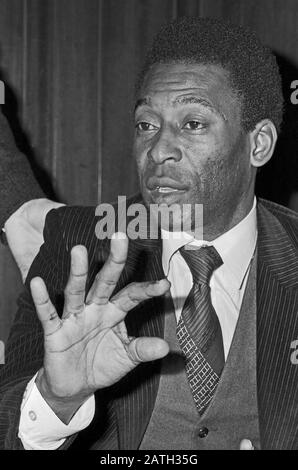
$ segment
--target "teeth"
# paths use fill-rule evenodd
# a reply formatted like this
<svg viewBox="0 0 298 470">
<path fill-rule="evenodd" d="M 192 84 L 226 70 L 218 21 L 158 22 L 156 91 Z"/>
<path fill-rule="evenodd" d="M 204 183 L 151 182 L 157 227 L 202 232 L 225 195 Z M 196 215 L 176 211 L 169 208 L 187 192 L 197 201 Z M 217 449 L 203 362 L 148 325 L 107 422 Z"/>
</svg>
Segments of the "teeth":
<svg viewBox="0 0 298 470">
<path fill-rule="evenodd" d="M 178 191 L 177 189 L 168 187 L 157 187 L 158 191 L 162 193 L 167 193 L 171 192 Z"/>
</svg>

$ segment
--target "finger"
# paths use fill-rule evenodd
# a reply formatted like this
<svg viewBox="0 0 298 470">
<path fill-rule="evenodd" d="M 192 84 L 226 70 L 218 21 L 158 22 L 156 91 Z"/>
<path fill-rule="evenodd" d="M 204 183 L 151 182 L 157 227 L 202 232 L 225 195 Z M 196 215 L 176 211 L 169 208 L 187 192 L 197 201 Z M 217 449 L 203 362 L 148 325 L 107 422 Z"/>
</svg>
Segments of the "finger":
<svg viewBox="0 0 298 470">
<path fill-rule="evenodd" d="M 241 440 L 240 446 L 240 450 L 254 450 L 254 448 L 251 441 L 247 439 L 242 439 L 244 440 Z"/>
<path fill-rule="evenodd" d="M 108 258 L 102 269 L 98 273 L 86 299 L 86 303 L 89 304 L 94 303 L 100 305 L 107 303 L 115 288 L 125 264 L 127 258 L 128 244 L 128 240 L 125 234 L 119 232 L 112 235 L 110 253 Z"/>
<path fill-rule="evenodd" d="M 124 321 L 120 321 L 122 322 L 117 323 L 113 328 L 114 333 L 118 335 L 121 340 L 128 344 L 131 341 L 136 337 L 129 337 L 128 335 L 126 326 Z"/>
<path fill-rule="evenodd" d="M 65 298 L 65 303 L 64 308 L 63 319 L 67 318 L 70 314 L 78 314 L 84 310 L 84 304 L 86 283 L 88 272 L 88 253 L 86 247 L 82 245 L 78 245 L 73 247 L 71 251 L 71 263 L 69 279 L 64 292 Z"/>
<path fill-rule="evenodd" d="M 169 290 L 170 286 L 170 282 L 166 279 L 161 280 L 152 282 L 147 282 L 133 283 L 124 288 L 111 299 L 111 303 L 115 304 L 117 308 L 126 313 L 131 310 L 135 307 L 141 302 L 156 296 L 160 296 L 164 294 Z"/>
<path fill-rule="evenodd" d="M 160 338 L 152 337 L 140 337 L 133 340 L 127 347 L 127 352 L 132 362 L 136 365 L 141 363 L 155 360 L 160 359 L 164 357 L 168 354 L 169 350 L 169 346 L 167 342 Z"/>
<path fill-rule="evenodd" d="M 42 278 L 36 277 L 31 280 L 30 285 L 31 292 L 36 309 L 38 317 L 43 327 L 44 332 L 46 336 L 50 335 L 57 331 L 61 326 L 62 323 L 51 301 L 45 284 Z"/>
<path fill-rule="evenodd" d="M 162 280 L 151 282 L 133 283 L 123 289 L 107 303 L 105 313 L 102 317 L 101 322 L 103 328 L 113 327 L 124 320 L 128 311 L 137 306 L 140 302 L 156 296 L 162 295 L 170 288 L 170 283 L 165 279 Z"/>
</svg>

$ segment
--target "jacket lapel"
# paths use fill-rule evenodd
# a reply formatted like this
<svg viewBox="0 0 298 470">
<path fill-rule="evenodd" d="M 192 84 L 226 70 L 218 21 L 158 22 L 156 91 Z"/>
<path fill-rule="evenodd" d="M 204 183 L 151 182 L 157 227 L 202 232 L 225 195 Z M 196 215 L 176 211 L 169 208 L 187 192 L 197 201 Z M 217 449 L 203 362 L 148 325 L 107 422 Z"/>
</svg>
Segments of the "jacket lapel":
<svg viewBox="0 0 298 470">
<path fill-rule="evenodd" d="M 278 218 L 271 212 L 271 205 L 259 203 L 258 208 L 258 261 L 257 284 L 257 383 L 261 445 L 261 449 L 288 449 L 297 448 L 297 391 L 298 367 L 291 362 L 291 343 L 298 339 L 298 295 L 298 256 L 297 249 L 286 230 Z"/>
<path fill-rule="evenodd" d="M 261 449 L 286 449 L 297 448 L 297 391 L 298 367 L 291 362 L 291 343 L 298 339 L 298 256 L 297 249 L 281 222 L 272 212 L 266 208 L 266 204 L 258 203 L 258 233 L 257 310 L 257 380 Z M 159 384 L 160 360 L 140 366 L 119 383 L 116 404 L 120 445 L 120 449 L 136 449 L 140 444 L 154 407 Z M 123 277 L 123 284 L 133 281 L 156 280 L 164 277 L 161 260 L 161 243 L 157 241 L 138 241 L 130 243 L 129 256 L 130 263 Z M 156 336 L 163 337 L 165 302 L 164 298 L 155 298 L 141 305 L 130 313 L 127 319 L 128 333 L 133 336 Z"/>
<path fill-rule="evenodd" d="M 160 360 L 140 365 L 121 381 L 117 385 L 115 392 L 119 442 L 121 449 L 138 449 L 153 411 L 159 385 L 160 367 Z M 136 282 L 157 280 L 164 277 L 161 259 L 161 243 L 156 240 L 137 240 L 130 243 L 128 257 L 129 263 L 126 267 L 122 281 L 124 285 L 132 281 Z M 163 337 L 164 327 L 164 298 L 159 296 L 143 303 L 129 313 L 126 320 L 127 331 L 130 336 L 154 336 Z"/>
</svg>

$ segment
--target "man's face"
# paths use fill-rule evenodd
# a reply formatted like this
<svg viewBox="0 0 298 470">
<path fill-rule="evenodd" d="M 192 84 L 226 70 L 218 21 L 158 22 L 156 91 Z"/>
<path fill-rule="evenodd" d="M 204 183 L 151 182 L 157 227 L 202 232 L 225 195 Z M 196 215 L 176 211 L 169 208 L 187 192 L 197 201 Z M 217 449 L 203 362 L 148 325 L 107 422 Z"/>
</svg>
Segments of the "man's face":
<svg viewBox="0 0 298 470">
<path fill-rule="evenodd" d="M 204 231 L 208 230 L 209 238 L 225 231 L 235 221 L 235 213 L 247 210 L 242 206 L 252 201 L 254 177 L 255 173 L 250 164 L 248 135 L 242 130 L 240 102 L 230 85 L 228 72 L 220 66 L 191 64 L 157 64 L 147 74 L 139 94 L 135 114 L 135 122 L 134 153 L 138 168 L 141 190 L 146 204 L 166 204 L 167 206 L 189 204 L 203 204 L 204 216 Z M 174 219 L 173 230 L 179 230 L 180 226 L 180 211 Z M 194 218 L 194 209 L 187 216 Z"/>
</svg>

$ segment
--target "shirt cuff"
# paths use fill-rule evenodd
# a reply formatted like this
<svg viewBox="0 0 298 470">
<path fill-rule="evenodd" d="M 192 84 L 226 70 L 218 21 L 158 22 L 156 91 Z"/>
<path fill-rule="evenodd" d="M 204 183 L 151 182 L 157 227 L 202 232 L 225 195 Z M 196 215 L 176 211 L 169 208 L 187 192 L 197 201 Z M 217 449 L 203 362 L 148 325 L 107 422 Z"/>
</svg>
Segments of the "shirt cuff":
<svg viewBox="0 0 298 470">
<path fill-rule="evenodd" d="M 18 436 L 21 440 L 23 445 L 26 450 L 53 450 L 57 449 L 65 442 L 66 438 L 86 428 L 91 422 L 94 416 L 95 410 L 95 400 L 93 395 L 81 406 L 68 425 L 64 424 L 57 416 L 41 395 L 35 383 L 37 373 L 29 382 L 25 391 L 21 407 L 21 413 Z"/>
<path fill-rule="evenodd" d="M 6 236 L 6 229 L 5 227 L 8 222 L 15 221 L 19 215 L 20 216 L 22 217 L 22 212 L 27 204 L 33 201 L 38 200 L 36 198 L 29 201 L 25 202 L 14 210 L 13 211 L 7 218 L 4 222 L 3 226 L 1 227 L 0 236 L 0 242 L 4 245 L 8 245 L 7 237 Z M 40 199 L 42 198 L 37 198 Z"/>
</svg>

